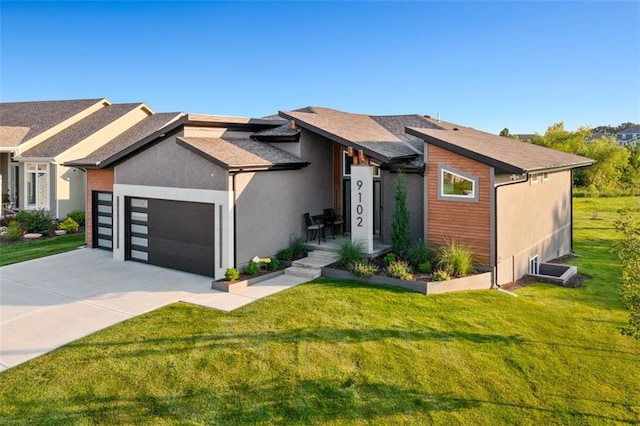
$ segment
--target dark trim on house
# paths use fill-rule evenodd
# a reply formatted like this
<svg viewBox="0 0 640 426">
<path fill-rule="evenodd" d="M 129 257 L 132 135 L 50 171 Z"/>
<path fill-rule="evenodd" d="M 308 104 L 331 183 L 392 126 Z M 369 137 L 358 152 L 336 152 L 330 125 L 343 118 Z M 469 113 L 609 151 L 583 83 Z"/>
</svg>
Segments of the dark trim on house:
<svg viewBox="0 0 640 426">
<path fill-rule="evenodd" d="M 250 139 L 256 140 L 261 142 L 274 143 L 278 143 L 289 142 L 287 143 L 295 142 L 299 142 L 300 137 L 300 133 L 296 133 L 295 135 L 252 135 Z"/>
</svg>

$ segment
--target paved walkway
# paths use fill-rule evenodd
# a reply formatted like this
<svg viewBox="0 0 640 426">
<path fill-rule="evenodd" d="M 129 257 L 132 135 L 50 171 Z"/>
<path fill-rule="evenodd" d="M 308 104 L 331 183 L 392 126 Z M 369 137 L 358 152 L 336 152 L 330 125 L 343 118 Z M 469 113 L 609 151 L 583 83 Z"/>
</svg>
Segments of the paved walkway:
<svg viewBox="0 0 640 426">
<path fill-rule="evenodd" d="M 0 371 L 22 363 L 82 337 L 117 323 L 177 301 L 182 301 L 224 311 L 230 311 L 267 296 L 310 280 L 307 278 L 285 274 L 252 286 L 234 294 L 211 290 L 211 278 L 135 262 L 124 262 L 114 261 L 110 252 L 87 248 L 12 265 L 0 267 Z"/>
</svg>

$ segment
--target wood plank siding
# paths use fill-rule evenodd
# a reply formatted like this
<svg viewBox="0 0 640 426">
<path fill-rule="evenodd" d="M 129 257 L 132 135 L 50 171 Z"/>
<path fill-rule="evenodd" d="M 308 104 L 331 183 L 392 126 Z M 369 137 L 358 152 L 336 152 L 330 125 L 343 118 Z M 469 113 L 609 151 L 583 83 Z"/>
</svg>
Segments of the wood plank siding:
<svg viewBox="0 0 640 426">
<path fill-rule="evenodd" d="M 491 225 L 490 221 L 491 177 L 492 170 L 489 166 L 438 147 L 429 144 L 425 144 L 428 153 L 427 180 L 427 208 L 425 213 L 427 226 L 427 237 L 429 245 L 439 247 L 452 240 L 459 241 L 472 248 L 474 255 L 474 262 L 484 265 L 490 265 L 490 251 Z M 478 202 L 438 200 L 438 164 L 450 167 L 478 177 Z"/>
<path fill-rule="evenodd" d="M 113 192 L 114 176 L 114 169 L 108 169 L 101 170 L 97 169 L 87 169 L 87 184 L 86 207 L 85 230 L 85 236 L 88 247 L 93 247 L 93 233 L 92 194 L 93 191 Z"/>
</svg>

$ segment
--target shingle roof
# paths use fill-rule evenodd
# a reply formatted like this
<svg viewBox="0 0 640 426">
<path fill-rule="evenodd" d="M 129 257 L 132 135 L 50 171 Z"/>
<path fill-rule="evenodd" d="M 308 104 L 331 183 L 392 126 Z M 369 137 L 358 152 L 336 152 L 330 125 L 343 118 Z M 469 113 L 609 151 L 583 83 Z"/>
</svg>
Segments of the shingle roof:
<svg viewBox="0 0 640 426">
<path fill-rule="evenodd" d="M 93 152 L 88 156 L 84 158 L 64 163 L 69 166 L 95 166 L 106 167 L 114 160 L 126 152 L 136 147 L 138 143 L 152 135 L 162 130 L 168 125 L 184 115 L 182 113 L 175 112 L 171 113 L 157 113 L 144 119 Z"/>
<path fill-rule="evenodd" d="M 83 119 L 75 123 L 23 153 L 20 157 L 55 157 L 126 114 L 131 111 L 143 105 L 142 103 L 131 103 L 129 104 L 115 104 L 106 106 L 102 108 Z"/>
<path fill-rule="evenodd" d="M 574 168 L 593 164 L 594 160 L 584 157 L 555 150 L 524 142 L 518 141 L 469 128 L 448 123 L 439 123 L 445 129 L 415 128 L 407 128 L 408 132 L 423 139 L 429 143 L 492 166 L 502 171 L 510 173 L 518 173 L 533 172 L 541 170 Z"/>
<path fill-rule="evenodd" d="M 617 132 L 618 134 L 625 133 L 640 133 L 640 125 L 635 125 L 628 128 L 621 130 Z"/>
<path fill-rule="evenodd" d="M 300 168 L 309 165 L 298 157 L 270 145 L 252 140 L 248 137 L 235 139 L 227 138 L 206 138 L 184 137 L 177 138 L 178 144 L 213 162 L 228 169 L 248 169 Z"/>
<path fill-rule="evenodd" d="M 280 112 L 281 116 L 295 120 L 300 126 L 347 145 L 362 148 L 370 155 L 383 161 L 389 161 L 395 159 L 412 159 L 421 155 L 423 151 L 409 142 L 409 137 L 404 137 L 396 134 L 397 122 L 402 116 L 391 116 L 387 119 L 360 114 L 347 113 L 327 108 L 315 107 L 308 107 L 296 111 Z M 414 121 L 416 116 L 410 116 Z"/>
<path fill-rule="evenodd" d="M 9 126 L 0 126 L 0 147 L 11 148 L 16 147 L 23 141 L 25 136 L 29 131 L 29 127 Z"/>
<path fill-rule="evenodd" d="M 0 103 L 0 125 L 7 126 L 28 127 L 30 130 L 23 140 L 28 140 L 61 123 L 88 108 L 100 102 L 108 104 L 107 100 L 103 98 L 91 99 L 52 101 L 16 102 Z"/>
</svg>

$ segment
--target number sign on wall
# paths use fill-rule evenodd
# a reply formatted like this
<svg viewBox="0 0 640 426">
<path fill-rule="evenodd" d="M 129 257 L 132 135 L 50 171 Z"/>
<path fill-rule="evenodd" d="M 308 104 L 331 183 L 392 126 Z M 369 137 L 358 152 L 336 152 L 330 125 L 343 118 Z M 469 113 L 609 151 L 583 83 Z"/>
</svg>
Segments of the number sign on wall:
<svg viewBox="0 0 640 426">
<path fill-rule="evenodd" d="M 353 242 L 357 241 L 361 242 L 366 253 L 373 253 L 373 213 L 372 209 L 373 199 L 373 167 L 366 165 L 351 165 L 351 238 Z"/>
</svg>

